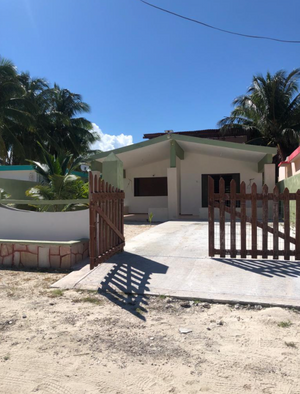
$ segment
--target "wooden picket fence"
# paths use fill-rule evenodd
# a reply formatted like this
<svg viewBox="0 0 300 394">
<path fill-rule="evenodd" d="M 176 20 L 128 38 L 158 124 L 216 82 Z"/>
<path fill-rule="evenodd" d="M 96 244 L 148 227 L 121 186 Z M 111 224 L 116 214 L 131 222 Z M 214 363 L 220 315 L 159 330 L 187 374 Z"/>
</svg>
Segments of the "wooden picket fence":
<svg viewBox="0 0 300 394">
<path fill-rule="evenodd" d="M 237 193 L 236 181 L 232 180 L 230 184 L 230 193 L 225 193 L 225 180 L 221 178 L 219 182 L 219 193 L 214 193 L 214 180 L 210 176 L 208 182 L 209 220 L 209 254 L 212 258 L 217 255 L 221 257 L 229 256 L 233 258 L 239 256 L 243 258 L 250 256 L 253 258 L 260 256 L 264 259 L 271 255 L 275 260 L 282 256 L 287 260 L 294 255 L 296 260 L 300 260 L 300 189 L 295 193 L 289 193 L 287 187 L 282 194 L 276 185 L 271 193 L 269 193 L 267 184 L 263 186 L 262 193 L 257 193 L 257 186 L 254 182 L 251 187 L 251 193 L 246 193 L 246 186 L 244 181 L 240 185 L 240 192 Z M 295 201 L 296 205 L 295 232 L 295 236 L 291 236 L 290 209 L 290 201 Z M 258 221 L 257 212 L 258 201 L 261 201 L 262 219 Z M 230 232 L 230 249 L 226 248 L 225 243 L 226 237 Z M 225 225 L 225 213 L 229 214 L 229 220 L 230 224 Z M 273 211 L 272 218 L 269 223 L 269 204 Z M 219 217 L 215 219 L 215 208 L 219 209 Z M 281 205 L 283 216 L 282 221 L 280 221 L 280 205 Z M 281 249 L 279 246 L 279 239 L 283 239 Z M 250 215 L 247 215 L 246 208 L 247 204 Z M 268 235 L 273 234 L 271 243 Z M 240 231 L 237 233 L 237 221 Z M 215 234 L 217 228 L 220 234 Z M 237 240 L 240 247 L 237 249 Z M 262 249 L 258 249 L 258 242 L 261 248 Z M 261 229 L 258 236 L 258 228 Z M 219 239 L 216 239 L 215 235 L 218 235 Z M 219 247 L 215 246 L 219 243 Z M 295 245 L 291 248 L 291 244 Z M 247 226 L 246 223 L 251 224 Z"/>
<path fill-rule="evenodd" d="M 105 182 L 98 176 L 94 174 L 94 177 L 90 171 L 89 180 L 89 193 L 90 227 L 90 268 L 92 269 L 101 263 L 105 261 L 117 253 L 122 251 L 125 245 L 124 228 L 124 199 L 125 195 L 123 191 L 117 189 Z"/>
</svg>

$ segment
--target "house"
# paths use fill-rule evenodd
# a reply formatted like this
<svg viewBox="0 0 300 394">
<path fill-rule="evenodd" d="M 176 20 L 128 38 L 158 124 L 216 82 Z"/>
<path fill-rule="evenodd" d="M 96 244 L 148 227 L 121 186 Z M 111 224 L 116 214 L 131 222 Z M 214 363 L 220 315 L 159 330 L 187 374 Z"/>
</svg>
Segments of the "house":
<svg viewBox="0 0 300 394">
<path fill-rule="evenodd" d="M 154 219 L 159 220 L 177 219 L 182 216 L 188 215 L 192 217 L 206 220 L 208 215 L 208 176 L 211 175 L 215 181 L 215 187 L 217 191 L 219 178 L 224 177 L 226 189 L 228 190 L 231 179 L 235 179 L 238 185 L 243 180 L 246 184 L 248 193 L 254 181 L 257 185 L 260 192 L 264 181 L 272 191 L 275 184 L 275 164 L 271 164 L 276 152 L 275 148 L 250 145 L 219 140 L 195 137 L 187 135 L 168 132 L 154 138 L 128 146 L 95 155 L 91 166 L 92 171 L 103 172 L 103 179 L 120 188 L 120 183 L 113 182 L 122 175 L 125 194 L 125 205 L 128 213 L 141 213 L 148 214 L 152 211 Z M 116 177 L 111 177 L 113 172 Z"/>
<path fill-rule="evenodd" d="M 279 163 L 279 182 L 283 180 L 296 175 L 298 173 L 300 177 L 300 145 L 296 150 L 291 153 L 291 155 L 286 158 L 286 160 Z"/>
<path fill-rule="evenodd" d="M 280 192 L 283 192 L 287 187 L 290 193 L 296 193 L 300 188 L 300 145 L 296 150 L 292 152 L 290 156 L 287 157 L 285 161 L 279 163 L 279 174 L 278 181 L 279 179 L 278 185 Z M 296 219 L 296 201 L 292 201 L 290 204 L 290 217 L 291 223 L 295 223 Z"/>
</svg>

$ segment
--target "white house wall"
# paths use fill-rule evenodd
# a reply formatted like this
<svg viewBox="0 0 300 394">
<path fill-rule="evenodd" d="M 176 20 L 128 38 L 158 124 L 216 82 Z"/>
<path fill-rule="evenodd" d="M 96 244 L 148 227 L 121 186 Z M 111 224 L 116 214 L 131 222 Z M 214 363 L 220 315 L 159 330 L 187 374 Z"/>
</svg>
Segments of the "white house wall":
<svg viewBox="0 0 300 394">
<path fill-rule="evenodd" d="M 262 181 L 262 174 L 257 172 L 257 162 L 249 162 L 230 159 L 193 153 L 185 152 L 184 160 L 181 161 L 181 214 L 190 214 L 198 216 L 200 213 L 200 218 L 207 219 L 207 208 L 202 208 L 202 174 L 215 174 L 236 173 L 240 173 L 240 180 L 246 182 L 247 192 L 250 192 L 250 179 L 258 185 L 258 191 L 261 191 Z"/>
<path fill-rule="evenodd" d="M 146 197 L 142 196 L 136 197 L 134 195 L 134 178 L 151 177 L 167 177 L 167 169 L 171 163 L 169 159 L 164 160 L 141 166 L 132 168 L 125 168 L 126 172 L 126 177 L 124 180 L 125 202 L 125 206 L 129 206 L 129 213 L 148 213 L 148 208 L 168 208 L 168 196 L 152 197 Z"/>
</svg>

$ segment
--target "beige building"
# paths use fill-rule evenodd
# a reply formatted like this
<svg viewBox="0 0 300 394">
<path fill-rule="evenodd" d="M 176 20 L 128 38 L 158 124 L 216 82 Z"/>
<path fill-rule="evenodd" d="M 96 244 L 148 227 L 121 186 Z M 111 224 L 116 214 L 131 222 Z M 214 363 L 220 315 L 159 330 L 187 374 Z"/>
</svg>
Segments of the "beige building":
<svg viewBox="0 0 300 394">
<path fill-rule="evenodd" d="M 285 161 L 281 162 L 279 165 L 279 181 L 281 181 L 285 179 L 293 176 L 297 174 L 300 174 L 300 147 L 298 147 L 291 155 L 287 157 Z"/>
<path fill-rule="evenodd" d="M 272 162 L 272 158 L 276 153 L 276 149 L 224 141 L 200 138 L 172 133 L 168 133 L 149 140 L 107 152 L 101 153 L 93 157 L 94 161 L 92 168 L 101 172 L 106 160 L 111 160 L 113 153 L 123 164 L 123 186 L 125 193 L 125 205 L 128 213 L 148 214 L 152 211 L 154 219 L 159 220 L 177 219 L 186 216 L 193 218 L 206 220 L 208 215 L 208 189 L 208 176 L 212 176 L 215 181 L 215 188 L 218 188 L 218 181 L 220 177 L 224 177 L 226 190 L 228 190 L 231 179 L 235 179 L 238 185 L 244 180 L 248 193 L 254 181 L 257 185 L 260 192 L 264 181 L 272 189 L 275 185 L 275 166 Z"/>
</svg>

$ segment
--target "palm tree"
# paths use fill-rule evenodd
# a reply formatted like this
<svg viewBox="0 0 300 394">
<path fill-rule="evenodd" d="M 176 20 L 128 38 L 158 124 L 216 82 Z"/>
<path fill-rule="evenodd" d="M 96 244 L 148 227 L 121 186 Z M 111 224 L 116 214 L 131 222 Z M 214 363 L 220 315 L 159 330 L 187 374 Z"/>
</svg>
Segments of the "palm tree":
<svg viewBox="0 0 300 394">
<path fill-rule="evenodd" d="M 20 154 L 24 152 L 22 144 L 18 138 L 18 132 L 20 125 L 28 125 L 30 121 L 30 117 L 24 105 L 24 101 L 23 97 L 24 90 L 17 76 L 16 68 L 12 62 L 4 58 L 0 58 L 0 155 L 2 158 L 3 163 L 12 164 L 14 154 Z"/>
<path fill-rule="evenodd" d="M 35 160 L 42 160 L 43 157 L 39 143 L 43 144 L 45 140 L 45 129 L 47 129 L 47 121 L 48 113 L 47 115 L 49 96 L 48 92 L 50 88 L 45 80 L 40 78 L 31 78 L 29 73 L 21 73 L 18 77 L 18 79 L 23 88 L 23 104 L 30 117 L 30 122 L 25 124 L 20 124 L 18 130 L 18 141 L 22 144 L 23 150 L 18 154 L 14 151 L 14 164 L 22 164 L 26 162 L 26 159 Z"/>
<path fill-rule="evenodd" d="M 43 163 L 31 160 L 26 160 L 33 165 L 35 171 L 42 177 L 44 182 L 49 183 L 54 175 L 63 176 L 68 176 L 82 164 L 85 164 L 87 159 L 82 156 L 80 156 L 74 159 L 73 154 L 55 156 L 48 153 L 38 142 L 43 159 Z"/>
<path fill-rule="evenodd" d="M 27 160 L 33 165 L 36 172 L 43 177 L 43 183 L 27 190 L 26 195 L 38 200 L 66 200 L 87 199 L 89 191 L 87 182 L 82 181 L 79 177 L 72 175 L 72 171 L 76 169 L 81 164 L 85 162 L 82 156 L 73 160 L 73 155 L 61 156 L 55 157 L 49 153 L 40 145 L 44 160 L 44 164 L 35 161 Z M 37 206 L 35 207 L 42 211 L 64 211 L 81 209 L 86 208 L 86 205 L 79 204 L 75 202 L 74 204 L 58 205 L 52 205 Z"/>
<path fill-rule="evenodd" d="M 91 111 L 89 105 L 82 101 L 81 95 L 73 93 L 66 89 L 61 89 L 56 83 L 53 88 L 49 93 L 50 106 L 48 130 L 47 134 L 49 150 L 51 154 L 58 154 L 60 151 L 72 153 L 76 156 L 88 153 L 91 144 L 99 140 L 98 134 L 92 131 L 92 123 L 83 117 L 76 117 L 80 114 Z"/>
<path fill-rule="evenodd" d="M 247 94 L 236 98 L 233 102 L 234 108 L 229 117 L 225 117 L 218 124 L 225 134 L 228 129 L 232 129 L 247 131 L 249 139 L 247 143 L 251 144 L 277 147 L 279 159 L 283 160 L 299 145 L 300 121 L 300 100 L 299 87 L 300 69 L 296 69 L 288 74 L 284 70 L 279 71 L 272 75 L 268 72 L 265 78 L 262 75 L 254 76 L 251 85 L 248 90 Z"/>
<path fill-rule="evenodd" d="M 52 175 L 50 178 L 50 184 L 37 185 L 26 191 L 26 195 L 31 197 L 36 200 L 74 200 L 74 203 L 54 205 L 35 206 L 34 203 L 32 205 L 40 211 L 50 211 L 59 212 L 66 211 L 83 209 L 87 208 L 87 204 L 76 203 L 76 199 L 88 199 L 89 191 L 88 183 L 83 181 L 78 177 L 74 175 L 67 175 L 63 176 L 59 175 Z"/>
<path fill-rule="evenodd" d="M 38 161 L 42 161 L 43 157 L 38 143 L 45 147 L 47 151 L 56 156 L 71 154 L 75 156 L 84 155 L 90 152 L 90 145 L 99 139 L 98 134 L 92 131 L 92 123 L 81 115 L 90 110 L 89 106 L 84 102 L 79 94 L 73 93 L 66 89 L 61 89 L 56 83 L 52 89 L 44 79 L 30 77 L 29 73 L 18 74 L 15 66 L 8 60 L 0 58 L 0 156 L 4 164 L 24 164 L 26 159 Z"/>
</svg>

